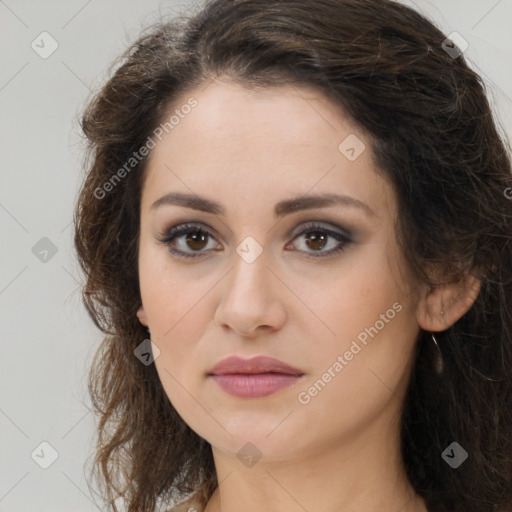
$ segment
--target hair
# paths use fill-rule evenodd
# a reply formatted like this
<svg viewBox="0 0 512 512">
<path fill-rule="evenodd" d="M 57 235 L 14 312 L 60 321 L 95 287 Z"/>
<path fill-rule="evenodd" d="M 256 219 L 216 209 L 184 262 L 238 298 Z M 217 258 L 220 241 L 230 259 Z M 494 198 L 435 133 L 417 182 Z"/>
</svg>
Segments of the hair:
<svg viewBox="0 0 512 512">
<path fill-rule="evenodd" d="M 91 318 L 104 335 L 89 373 L 89 392 L 99 420 L 94 470 L 105 491 L 105 500 L 117 512 L 117 499 L 125 500 L 128 512 L 152 512 L 160 500 L 180 498 L 195 491 L 205 504 L 218 484 L 210 445 L 183 421 L 164 392 L 154 364 L 142 365 L 133 352 L 148 334 L 135 315 L 141 303 L 138 275 L 138 252 L 141 192 L 148 156 L 141 158 L 127 175 L 108 188 L 104 186 L 148 140 L 180 97 L 197 86 L 222 77 L 251 89 L 289 85 L 310 86 L 334 100 L 369 137 L 376 171 L 392 183 L 398 199 L 397 240 L 415 279 L 435 287 L 441 274 L 454 282 L 471 272 L 482 285 L 473 306 L 454 325 L 436 335 L 444 362 L 444 372 L 435 373 L 429 333 L 420 329 L 413 368 L 404 403 L 401 437 L 402 460 L 412 486 L 432 511 L 501 512 L 512 507 L 512 203 L 510 196 L 512 177 L 508 145 L 498 131 L 481 77 L 467 65 L 464 55 L 450 55 L 442 46 L 446 36 L 431 22 L 413 9 L 389 0 L 301 0 L 209 0 L 188 13 L 147 27 L 113 65 L 112 75 L 85 107 L 80 123 L 87 145 L 85 172 L 75 210 L 75 249 L 86 278 L 81 297 Z M 470 457 L 455 471 L 440 455 L 455 440 Z"/>
</svg>

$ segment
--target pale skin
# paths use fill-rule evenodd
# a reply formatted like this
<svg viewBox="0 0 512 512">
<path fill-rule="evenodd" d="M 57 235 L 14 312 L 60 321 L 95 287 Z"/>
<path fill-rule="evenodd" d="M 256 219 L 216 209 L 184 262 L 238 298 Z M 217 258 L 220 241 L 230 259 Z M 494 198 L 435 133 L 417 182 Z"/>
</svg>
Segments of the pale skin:
<svg viewBox="0 0 512 512">
<path fill-rule="evenodd" d="M 185 422 L 212 445 L 219 486 L 208 503 L 205 512 L 297 512 L 321 510 L 325 512 L 367 512 L 372 511 L 423 512 L 427 509 L 404 475 L 399 447 L 399 434 L 403 399 L 410 373 L 414 344 L 420 329 L 443 332 L 470 308 L 479 290 L 479 281 L 471 275 L 460 281 L 431 288 L 412 279 L 394 237 L 397 200 L 392 186 L 374 170 L 369 137 L 331 101 L 313 88 L 290 86 L 253 91 L 219 78 L 210 84 L 190 91 L 172 105 L 175 109 L 193 95 L 199 104 L 153 148 L 141 200 L 139 267 L 142 304 L 137 315 L 162 353 L 154 362 L 167 396 Z M 239 398 L 229 395 L 206 375 L 219 360 L 235 354 L 245 358 L 268 354 L 305 372 L 299 383 L 262 398 Z M 298 402 L 298 394 L 309 389 L 350 347 L 357 335 L 375 324 L 396 302 L 403 307 L 379 331 L 307 404 Z M 373 213 L 362 207 L 340 204 L 297 211 L 278 219 L 273 215 L 274 205 L 282 200 L 325 193 L 345 194 L 367 205 Z M 172 191 L 205 197 L 225 207 L 223 215 L 167 204 L 152 209 L 151 204 Z M 208 232 L 203 242 L 187 243 L 187 234 L 178 235 L 171 246 L 186 253 L 201 253 L 197 258 L 180 258 L 159 241 L 170 227 L 188 222 Z M 330 235 L 323 246 L 295 233 L 310 221 L 336 233 L 347 231 L 353 236 L 341 252 L 317 258 L 342 244 Z M 337 146 L 353 133 L 367 148 L 352 162 Z M 253 238 L 264 251 L 250 264 L 235 251 L 248 236 Z M 249 442 L 257 448 L 262 457 L 249 468 L 236 455 Z"/>
</svg>

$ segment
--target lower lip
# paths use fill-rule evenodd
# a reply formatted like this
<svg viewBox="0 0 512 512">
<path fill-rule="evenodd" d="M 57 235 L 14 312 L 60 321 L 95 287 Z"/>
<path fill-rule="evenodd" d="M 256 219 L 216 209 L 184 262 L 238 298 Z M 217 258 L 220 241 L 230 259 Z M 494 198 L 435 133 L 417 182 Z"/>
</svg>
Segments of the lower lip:
<svg viewBox="0 0 512 512">
<path fill-rule="evenodd" d="M 302 377 L 299 375 L 294 375 L 278 373 L 263 373 L 259 374 L 237 374 L 211 375 L 217 384 L 226 392 L 236 397 L 251 398 L 263 397 L 272 394 L 297 382 Z"/>
</svg>

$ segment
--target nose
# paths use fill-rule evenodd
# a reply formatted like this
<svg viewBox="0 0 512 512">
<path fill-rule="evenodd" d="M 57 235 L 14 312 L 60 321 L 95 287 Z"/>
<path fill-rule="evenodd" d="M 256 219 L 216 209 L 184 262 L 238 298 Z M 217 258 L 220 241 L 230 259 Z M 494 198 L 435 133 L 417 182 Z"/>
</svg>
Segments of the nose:
<svg viewBox="0 0 512 512">
<path fill-rule="evenodd" d="M 271 332 L 280 329 L 286 321 L 286 310 L 283 302 L 284 286 L 269 267 L 265 251 L 257 259 L 249 263 L 237 254 L 234 255 L 234 266 L 223 281 L 220 300 L 215 315 L 215 322 L 224 328 L 228 328 L 245 337 L 255 338 L 263 331 Z"/>
</svg>

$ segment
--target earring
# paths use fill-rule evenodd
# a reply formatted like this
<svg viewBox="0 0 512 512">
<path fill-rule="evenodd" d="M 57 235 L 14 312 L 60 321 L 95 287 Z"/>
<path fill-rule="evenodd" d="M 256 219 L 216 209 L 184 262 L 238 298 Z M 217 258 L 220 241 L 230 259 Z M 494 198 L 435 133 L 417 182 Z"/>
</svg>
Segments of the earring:
<svg viewBox="0 0 512 512">
<path fill-rule="evenodd" d="M 434 365 L 435 371 L 439 376 L 442 372 L 443 374 L 444 367 L 444 363 L 441 350 L 435 337 L 433 333 L 431 333 L 431 336 L 436 348 L 437 354 L 435 358 Z"/>
</svg>

